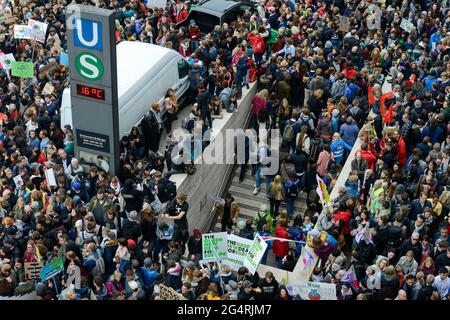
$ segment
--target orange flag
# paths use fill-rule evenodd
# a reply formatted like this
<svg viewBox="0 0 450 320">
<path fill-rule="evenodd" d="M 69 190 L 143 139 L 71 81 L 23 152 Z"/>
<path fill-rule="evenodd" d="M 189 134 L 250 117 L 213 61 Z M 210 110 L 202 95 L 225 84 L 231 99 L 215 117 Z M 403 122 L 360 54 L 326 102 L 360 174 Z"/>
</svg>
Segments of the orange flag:
<svg viewBox="0 0 450 320">
<path fill-rule="evenodd" d="M 386 112 L 385 107 L 385 101 L 390 99 L 394 97 L 395 96 L 393 92 L 392 91 L 387 93 L 386 93 L 381 96 L 380 99 L 380 106 L 381 116 L 384 117 Z"/>
</svg>

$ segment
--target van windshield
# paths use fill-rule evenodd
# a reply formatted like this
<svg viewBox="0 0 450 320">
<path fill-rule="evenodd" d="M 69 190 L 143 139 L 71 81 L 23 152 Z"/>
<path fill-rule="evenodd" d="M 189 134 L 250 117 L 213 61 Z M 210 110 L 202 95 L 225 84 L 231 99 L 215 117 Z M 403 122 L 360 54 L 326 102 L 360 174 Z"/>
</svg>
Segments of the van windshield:
<svg viewBox="0 0 450 320">
<path fill-rule="evenodd" d="M 189 20 L 195 20 L 196 24 L 198 25 L 201 32 L 202 33 L 208 33 L 212 31 L 216 25 L 220 25 L 220 20 L 218 17 L 205 13 L 197 11 L 192 11 L 189 16 Z"/>
</svg>

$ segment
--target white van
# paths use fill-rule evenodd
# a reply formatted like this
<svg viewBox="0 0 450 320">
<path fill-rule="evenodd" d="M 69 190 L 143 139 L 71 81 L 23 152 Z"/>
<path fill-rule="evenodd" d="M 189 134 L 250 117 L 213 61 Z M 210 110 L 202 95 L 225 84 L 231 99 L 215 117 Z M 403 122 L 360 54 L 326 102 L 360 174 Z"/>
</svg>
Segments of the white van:
<svg viewBox="0 0 450 320">
<path fill-rule="evenodd" d="M 173 88 L 178 99 L 182 98 L 188 91 L 189 87 L 188 75 L 190 68 L 189 64 L 177 51 L 156 45 L 135 41 L 127 41 L 117 44 L 117 61 L 119 121 L 119 137 L 126 135 L 130 132 L 132 127 L 138 125 L 144 116 L 149 110 L 152 102 L 156 101 L 161 105 L 166 92 L 169 88 Z M 73 128 L 72 119 L 72 112 L 70 92 L 70 88 L 66 88 L 63 93 L 61 108 L 61 126 L 68 124 Z"/>
</svg>

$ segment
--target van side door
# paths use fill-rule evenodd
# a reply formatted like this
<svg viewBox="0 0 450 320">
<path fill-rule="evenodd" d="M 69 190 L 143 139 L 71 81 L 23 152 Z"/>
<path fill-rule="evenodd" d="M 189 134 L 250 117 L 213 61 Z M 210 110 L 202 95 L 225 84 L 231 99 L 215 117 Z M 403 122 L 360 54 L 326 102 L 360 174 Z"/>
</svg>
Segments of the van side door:
<svg viewBox="0 0 450 320">
<path fill-rule="evenodd" d="M 187 61 L 183 59 L 180 59 L 177 64 L 178 70 L 178 83 L 175 85 L 174 90 L 177 97 L 178 98 L 179 98 L 184 95 L 187 91 L 189 87 L 189 78 L 188 78 L 191 67 Z"/>
</svg>

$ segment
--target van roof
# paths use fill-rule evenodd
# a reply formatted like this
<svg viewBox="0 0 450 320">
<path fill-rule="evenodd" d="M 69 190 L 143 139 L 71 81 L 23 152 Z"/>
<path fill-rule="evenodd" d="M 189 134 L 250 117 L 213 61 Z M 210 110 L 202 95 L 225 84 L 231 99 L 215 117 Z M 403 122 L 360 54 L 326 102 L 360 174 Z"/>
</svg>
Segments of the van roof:
<svg viewBox="0 0 450 320">
<path fill-rule="evenodd" d="M 118 44 L 116 49 L 117 53 L 117 63 L 118 67 L 117 71 L 118 83 L 118 98 L 119 98 L 132 87 L 152 68 L 167 54 L 176 53 L 173 50 L 156 45 L 136 41 L 125 41 Z"/>
<path fill-rule="evenodd" d="M 232 8 L 240 4 L 240 2 L 229 0 L 210 0 L 208 1 L 203 3 L 197 7 L 196 7 L 192 10 L 202 12 L 216 16 L 220 18 L 223 14 L 223 13 Z"/>
</svg>

